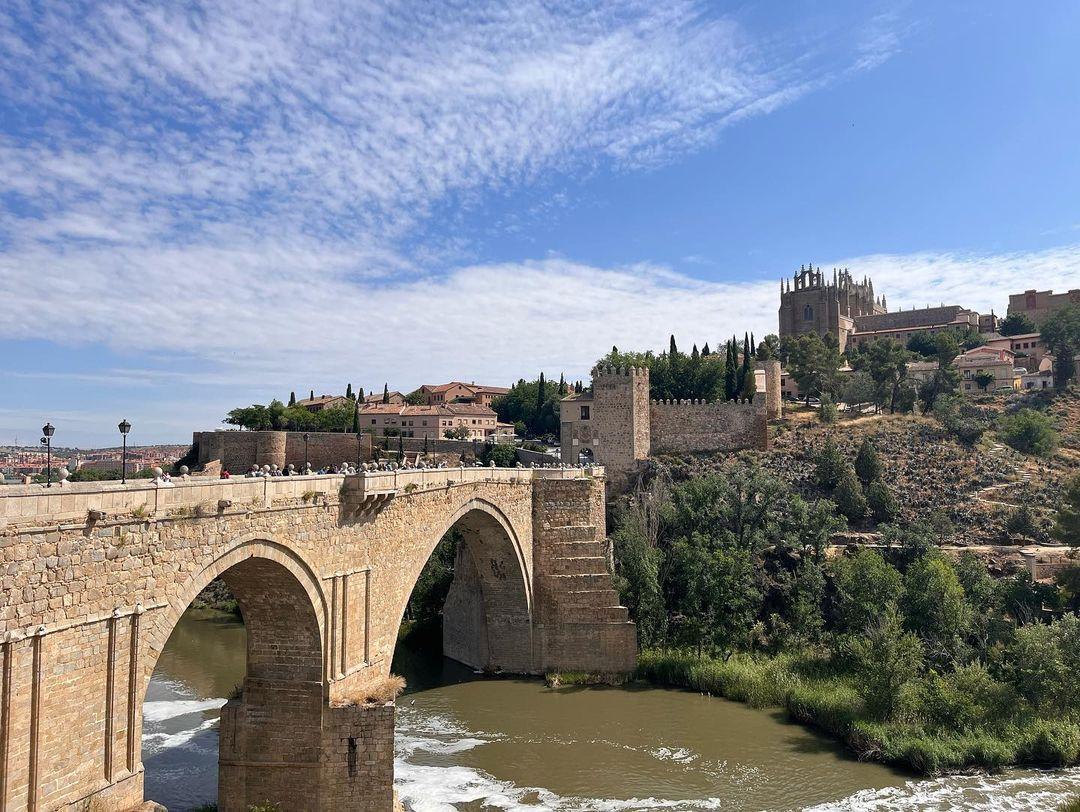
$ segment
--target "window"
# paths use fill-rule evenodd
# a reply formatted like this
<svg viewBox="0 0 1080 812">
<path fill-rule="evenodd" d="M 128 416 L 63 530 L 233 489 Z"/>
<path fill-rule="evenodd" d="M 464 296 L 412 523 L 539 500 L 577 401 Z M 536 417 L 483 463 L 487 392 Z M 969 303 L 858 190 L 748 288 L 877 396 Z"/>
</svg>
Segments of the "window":
<svg viewBox="0 0 1080 812">
<path fill-rule="evenodd" d="M 804 312 L 803 317 L 805 321 L 809 322 L 814 320 L 814 315 L 813 308 L 809 305 L 804 306 Z"/>
<path fill-rule="evenodd" d="M 377 419 L 373 418 L 372 417 L 371 423 L 372 425 L 376 425 L 377 423 Z"/>
<path fill-rule="evenodd" d="M 580 419 L 584 421 L 590 419 L 590 407 L 587 405 L 582 405 L 580 408 Z"/>
</svg>

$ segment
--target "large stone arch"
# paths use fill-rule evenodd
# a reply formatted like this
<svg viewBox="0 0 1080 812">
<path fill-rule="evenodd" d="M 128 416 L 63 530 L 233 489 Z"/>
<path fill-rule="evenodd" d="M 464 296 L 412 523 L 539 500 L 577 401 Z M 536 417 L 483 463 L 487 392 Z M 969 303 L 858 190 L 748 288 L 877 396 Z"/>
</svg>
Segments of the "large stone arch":
<svg viewBox="0 0 1080 812">
<path fill-rule="evenodd" d="M 443 654 L 475 668 L 525 673 L 533 670 L 533 564 L 531 552 L 511 520 L 497 505 L 485 499 L 473 497 L 464 502 L 439 525 L 436 534 L 424 545 L 425 553 L 412 574 L 410 588 L 397 616 L 399 628 L 412 587 L 441 539 L 452 529 L 460 529 L 463 537 L 456 554 L 454 579 L 444 607 L 443 626 Z"/>
<path fill-rule="evenodd" d="M 289 809 L 318 809 L 323 747 L 323 714 L 326 703 L 326 649 L 327 605 L 315 570 L 295 551 L 263 534 L 250 534 L 234 540 L 225 551 L 197 573 L 175 596 L 148 635 L 149 649 L 144 669 L 143 700 L 155 663 L 172 629 L 196 595 L 217 576 L 222 578 L 236 597 L 247 628 L 246 672 L 240 697 L 230 700 L 222 710 L 219 741 L 219 808 L 226 812 L 249 809 L 250 804 L 269 799 Z"/>
</svg>

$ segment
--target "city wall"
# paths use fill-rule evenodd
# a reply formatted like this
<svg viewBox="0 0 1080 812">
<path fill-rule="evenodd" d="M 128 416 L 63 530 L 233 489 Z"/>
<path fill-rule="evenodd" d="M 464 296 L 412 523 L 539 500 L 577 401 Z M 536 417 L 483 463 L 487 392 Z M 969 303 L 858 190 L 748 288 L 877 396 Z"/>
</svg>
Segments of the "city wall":
<svg viewBox="0 0 1080 812">
<path fill-rule="evenodd" d="M 653 452 L 695 452 L 714 451 L 725 452 L 745 449 L 768 450 L 768 429 L 765 405 L 762 398 L 756 403 L 685 401 L 652 401 L 650 409 L 651 445 Z"/>
<path fill-rule="evenodd" d="M 291 463 L 298 470 L 302 470 L 305 462 L 304 432 L 260 431 L 230 431 L 193 432 L 193 443 L 198 448 L 198 465 L 203 467 L 215 459 L 233 474 L 241 474 L 250 470 L 253 465 L 276 465 L 281 468 Z M 340 465 L 344 462 L 355 462 L 358 458 L 365 461 L 371 458 L 371 438 L 368 434 L 309 432 L 306 451 L 307 459 L 314 469 Z"/>
</svg>

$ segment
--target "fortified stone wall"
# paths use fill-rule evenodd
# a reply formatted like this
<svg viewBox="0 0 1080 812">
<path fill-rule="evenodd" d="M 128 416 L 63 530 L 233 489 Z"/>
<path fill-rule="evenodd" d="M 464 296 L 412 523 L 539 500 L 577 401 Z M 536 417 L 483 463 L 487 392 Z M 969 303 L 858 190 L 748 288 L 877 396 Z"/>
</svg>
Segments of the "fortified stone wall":
<svg viewBox="0 0 1080 812">
<path fill-rule="evenodd" d="M 213 460 L 219 460 L 232 474 L 241 474 L 251 469 L 252 465 L 277 465 L 281 467 L 292 463 L 299 471 L 305 462 L 305 445 L 302 432 L 254 431 L 193 432 L 193 443 L 198 447 L 198 465 L 203 466 Z M 308 432 L 307 459 L 315 469 L 356 461 L 359 443 L 360 459 L 367 460 L 371 458 L 371 437 L 367 434 Z"/>
<path fill-rule="evenodd" d="M 683 401 L 653 401 L 651 405 L 651 417 L 652 447 L 654 452 L 667 451 L 689 452 L 712 451 L 730 451 L 744 449 L 766 450 L 768 446 L 768 431 L 765 405 L 759 400 L 754 403 Z"/>
</svg>

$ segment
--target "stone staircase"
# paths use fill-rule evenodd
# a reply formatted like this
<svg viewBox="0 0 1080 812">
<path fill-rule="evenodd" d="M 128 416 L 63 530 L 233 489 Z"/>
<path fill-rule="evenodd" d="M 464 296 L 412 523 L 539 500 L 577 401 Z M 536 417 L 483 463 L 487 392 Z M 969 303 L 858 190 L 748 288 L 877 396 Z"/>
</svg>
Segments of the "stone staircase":
<svg viewBox="0 0 1080 812">
<path fill-rule="evenodd" d="M 627 608 L 619 604 L 619 597 L 613 586 L 606 555 L 605 543 L 597 538 L 597 528 L 592 525 L 572 525 L 564 527 L 546 529 L 545 533 L 548 537 L 546 574 L 542 578 L 554 610 L 563 622 L 576 623 L 626 623 L 628 619 Z"/>
</svg>

